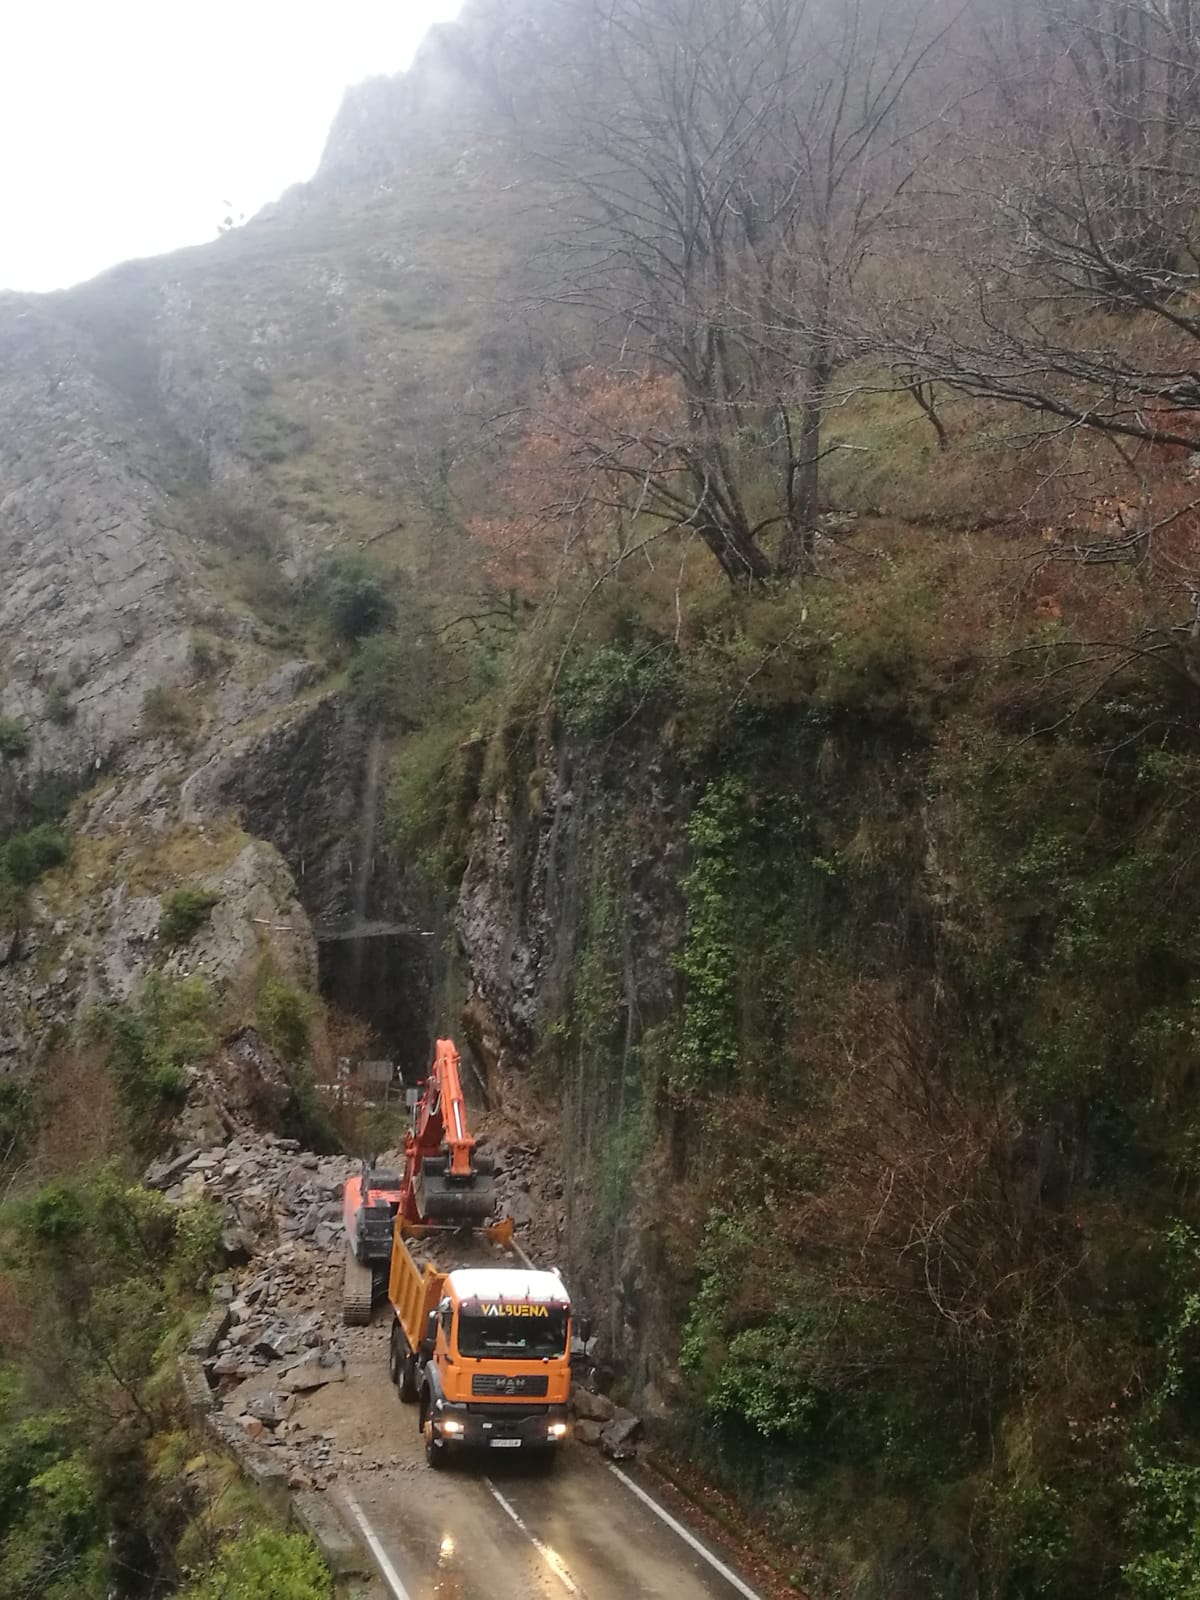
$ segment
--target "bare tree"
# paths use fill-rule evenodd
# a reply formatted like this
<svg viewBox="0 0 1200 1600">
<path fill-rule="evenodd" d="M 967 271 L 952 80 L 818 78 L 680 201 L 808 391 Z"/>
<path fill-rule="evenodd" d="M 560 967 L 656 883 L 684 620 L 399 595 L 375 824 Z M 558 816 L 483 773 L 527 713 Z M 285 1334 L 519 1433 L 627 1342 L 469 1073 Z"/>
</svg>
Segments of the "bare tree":
<svg viewBox="0 0 1200 1600">
<path fill-rule="evenodd" d="M 563 0 L 576 34 L 578 70 L 562 74 L 572 98 L 550 117 L 557 145 L 540 149 L 573 204 L 555 256 L 552 299 L 586 310 L 611 364 L 628 371 L 661 371 L 678 386 L 679 418 L 623 457 L 655 464 L 635 484 L 640 516 L 664 527 L 692 530 L 704 541 L 731 582 L 742 586 L 796 570 L 811 552 L 829 384 L 840 355 L 836 332 L 867 254 L 901 215 L 901 201 L 932 141 L 918 136 L 916 84 L 944 31 L 933 7 L 885 5 L 875 0 Z M 612 446 L 598 440 L 597 456 L 611 480 Z"/>
<path fill-rule="evenodd" d="M 992 77 L 992 117 L 980 93 L 973 102 L 977 159 L 959 169 L 958 294 L 946 297 L 945 256 L 955 245 L 939 234 L 935 291 L 905 308 L 882 306 L 864 344 L 889 343 L 896 366 L 972 394 L 1004 400 L 1072 426 L 1103 432 L 1127 449 L 1149 444 L 1193 449 L 1200 445 L 1200 319 L 1193 300 L 1200 280 L 1195 201 L 1200 188 L 1200 46 L 1194 0 L 1015 0 L 996 23 L 985 17 L 974 36 L 985 44 L 982 63 Z"/>
</svg>

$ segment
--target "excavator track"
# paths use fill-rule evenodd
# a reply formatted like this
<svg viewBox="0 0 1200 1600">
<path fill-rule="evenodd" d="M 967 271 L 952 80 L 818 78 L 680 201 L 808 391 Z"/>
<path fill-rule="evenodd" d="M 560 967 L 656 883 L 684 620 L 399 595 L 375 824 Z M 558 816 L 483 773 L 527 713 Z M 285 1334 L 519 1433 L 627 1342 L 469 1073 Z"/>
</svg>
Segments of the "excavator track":
<svg viewBox="0 0 1200 1600">
<path fill-rule="evenodd" d="M 343 1323 L 348 1326 L 364 1326 L 370 1323 L 374 1296 L 374 1274 L 371 1267 L 358 1261 L 347 1244 L 345 1256 L 345 1270 L 343 1294 Z"/>
</svg>

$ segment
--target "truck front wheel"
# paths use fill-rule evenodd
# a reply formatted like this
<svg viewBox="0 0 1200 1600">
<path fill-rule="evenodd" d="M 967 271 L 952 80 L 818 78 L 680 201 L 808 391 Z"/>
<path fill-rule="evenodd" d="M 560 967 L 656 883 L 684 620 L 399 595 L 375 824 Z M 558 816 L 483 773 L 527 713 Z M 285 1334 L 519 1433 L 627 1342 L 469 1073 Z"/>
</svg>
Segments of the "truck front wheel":
<svg viewBox="0 0 1200 1600">
<path fill-rule="evenodd" d="M 445 1445 L 437 1442 L 435 1437 L 433 1425 L 431 1419 L 426 1419 L 424 1426 L 425 1455 L 427 1463 L 433 1470 L 443 1470 L 447 1463 L 447 1449 Z"/>
</svg>

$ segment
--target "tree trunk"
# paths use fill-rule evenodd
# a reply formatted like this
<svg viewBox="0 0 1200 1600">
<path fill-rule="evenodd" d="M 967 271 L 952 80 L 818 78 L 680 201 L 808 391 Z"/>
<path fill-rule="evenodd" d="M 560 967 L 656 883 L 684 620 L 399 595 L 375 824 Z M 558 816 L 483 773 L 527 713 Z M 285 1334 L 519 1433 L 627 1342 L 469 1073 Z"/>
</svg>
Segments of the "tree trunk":
<svg viewBox="0 0 1200 1600">
<path fill-rule="evenodd" d="M 750 537 L 738 535 L 731 530 L 719 527 L 710 522 L 696 525 L 696 530 L 712 553 L 733 587 L 745 590 L 756 588 L 775 574 L 769 559 Z"/>
<path fill-rule="evenodd" d="M 779 564 L 781 573 L 790 577 L 811 563 L 815 540 L 820 475 L 819 470 L 824 407 L 830 373 L 829 362 L 820 359 L 810 370 L 805 398 L 800 413 L 800 428 L 794 458 L 789 468 L 788 511 Z"/>
</svg>

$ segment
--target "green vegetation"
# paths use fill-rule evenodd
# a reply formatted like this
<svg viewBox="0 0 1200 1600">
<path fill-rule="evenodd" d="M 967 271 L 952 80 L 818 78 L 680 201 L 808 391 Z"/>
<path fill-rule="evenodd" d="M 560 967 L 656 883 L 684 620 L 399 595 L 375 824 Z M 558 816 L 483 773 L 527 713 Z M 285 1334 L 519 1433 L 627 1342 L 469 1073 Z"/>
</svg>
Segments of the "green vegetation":
<svg viewBox="0 0 1200 1600">
<path fill-rule="evenodd" d="M 11 1075 L 0 1079 L 0 1164 L 19 1159 L 24 1152 L 25 1144 L 32 1130 L 33 1116 L 32 1098 L 27 1087 Z"/>
<path fill-rule="evenodd" d="M 7 1282 L 22 1294 L 6 1300 L 5 1365 L 0 1366 L 0 1591 L 16 1600 L 102 1600 L 116 1590 L 145 1593 L 179 1573 L 176 1552 L 194 1517 L 206 1511 L 180 1467 L 169 1467 L 162 1446 L 180 1427 L 174 1365 L 180 1337 L 216 1262 L 220 1219 L 203 1207 L 172 1208 L 160 1197 L 131 1184 L 112 1166 L 70 1181 L 62 1179 L 5 1206 L 0 1214 L 0 1248 Z M 127 1587 L 130 1572 L 141 1574 L 136 1592 Z"/>
<path fill-rule="evenodd" d="M 394 614 L 394 605 L 383 574 L 368 558 L 356 553 L 336 556 L 329 562 L 324 575 L 325 600 L 330 624 L 336 637 L 344 642 L 355 642 L 388 626 Z"/>
<path fill-rule="evenodd" d="M 694 864 L 681 883 L 688 910 L 685 939 L 678 965 L 684 985 L 685 1005 L 675 1057 L 673 1082 L 682 1091 L 733 1078 L 739 1059 L 738 1016 L 736 1002 L 737 944 L 741 922 L 736 913 L 734 896 L 737 882 L 736 848 L 746 796 L 743 780 L 733 774 L 713 784 L 698 803 L 687 826 L 687 837 L 694 850 Z"/>
<path fill-rule="evenodd" d="M 53 823 L 44 822 L 0 840 L 0 918 L 20 919 L 29 889 L 45 874 L 66 861 L 69 854 L 69 843 L 63 831 Z"/>
<path fill-rule="evenodd" d="M 261 1030 L 270 1043 L 290 1065 L 297 1066 L 305 1062 L 309 1053 L 313 1003 L 310 995 L 269 968 L 262 974 L 258 989 L 256 1016 Z"/>
<path fill-rule="evenodd" d="M 93 1011 L 87 1021 L 88 1036 L 103 1047 L 108 1070 L 115 1083 L 136 1144 L 148 1148 L 168 1117 L 180 1107 L 187 1085 L 187 1068 L 199 1062 L 215 1049 L 215 998 L 208 984 L 198 977 L 171 981 L 158 974 L 150 974 L 136 1003 L 106 1005 Z"/>
<path fill-rule="evenodd" d="M 69 854 L 66 836 L 58 829 L 47 822 L 11 836 L 0 846 L 0 885 L 5 882 L 24 888 L 34 883 L 48 871 L 64 862 Z"/>
<path fill-rule="evenodd" d="M 157 684 L 145 693 L 141 710 L 141 725 L 144 732 L 155 737 L 182 738 L 194 729 L 196 721 L 195 708 L 181 689 Z"/>
<path fill-rule="evenodd" d="M 482 798 L 506 814 L 516 917 L 539 839 L 551 836 L 559 954 L 529 1049 L 547 1092 L 562 1092 L 569 1167 L 568 1230 L 595 1283 L 632 1258 L 654 1273 L 662 1342 L 677 1338 L 685 1388 L 663 1437 L 801 1550 L 815 1550 L 864 1600 L 977 1592 L 999 1600 L 1130 1591 L 1141 1600 L 1183 1600 L 1196 1585 L 1200 1458 L 1188 1421 L 1198 1260 L 1177 1230 L 1195 1225 L 1197 1005 L 1200 755 L 1189 698 L 1176 673 L 1130 653 L 1117 671 L 1059 645 L 1100 608 L 1126 604 L 1105 582 L 1064 584 L 1054 607 L 1019 618 L 932 534 L 902 531 L 888 554 L 824 587 L 733 602 L 696 590 L 685 638 L 672 641 L 670 603 L 647 577 L 638 601 L 596 602 L 576 638 L 518 642 L 502 687 L 440 714 L 400 743 L 390 814 L 407 851 L 452 887 L 462 873 L 472 809 Z M 546 811 L 550 762 L 570 774 L 571 810 Z M 798 1563 L 797 1582 L 821 1593 L 816 1574 Z"/>
<path fill-rule="evenodd" d="M 651 718 L 668 704 L 678 661 L 666 642 L 651 638 L 623 637 L 571 657 L 560 676 L 556 697 L 560 713 L 571 732 L 583 737 L 601 738 L 619 733 L 638 717 Z"/>
<path fill-rule="evenodd" d="M 407 618 L 404 632 L 376 634 L 363 640 L 349 667 L 347 678 L 350 699 L 363 709 L 372 724 L 392 732 L 403 733 L 426 725 L 440 710 L 446 693 L 446 672 L 443 657 L 427 627 L 424 633 L 411 631 L 411 621 Z"/>
<path fill-rule="evenodd" d="M 66 726 L 74 719 L 75 709 L 71 699 L 68 685 L 60 679 L 54 679 L 46 690 L 45 703 L 46 716 L 58 726 Z"/>
<path fill-rule="evenodd" d="M 221 900 L 219 892 L 199 888 L 195 886 L 185 886 L 164 895 L 158 929 L 159 938 L 170 945 L 187 943 L 208 921 L 214 908 Z"/>
<path fill-rule="evenodd" d="M 228 649 L 212 639 L 207 633 L 196 631 L 191 636 L 188 657 L 189 666 L 195 678 L 202 680 L 213 677 L 229 660 Z"/>
<path fill-rule="evenodd" d="M 30 744 L 30 737 L 24 724 L 8 716 L 1 716 L 0 721 L 0 756 L 10 761 L 18 761 L 27 754 Z"/>
<path fill-rule="evenodd" d="M 181 1600 L 333 1600 L 333 1580 L 310 1539 L 304 1535 L 281 1533 L 271 1529 L 257 1529 L 227 1543 L 206 1575 L 181 1591 Z"/>
</svg>

